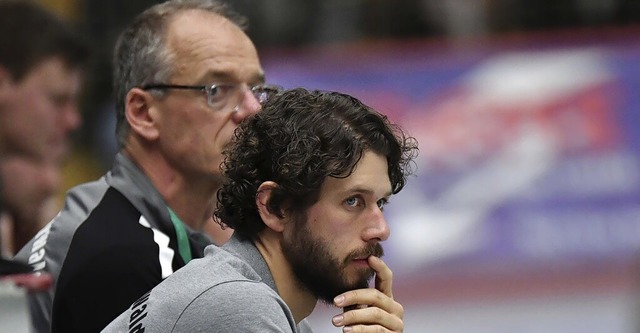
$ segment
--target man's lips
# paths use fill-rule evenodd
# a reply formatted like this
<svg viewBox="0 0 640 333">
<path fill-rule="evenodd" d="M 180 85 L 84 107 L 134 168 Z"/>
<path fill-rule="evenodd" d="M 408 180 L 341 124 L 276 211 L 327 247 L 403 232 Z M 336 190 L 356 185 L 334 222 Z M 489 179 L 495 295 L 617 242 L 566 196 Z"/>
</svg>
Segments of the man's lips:
<svg viewBox="0 0 640 333">
<path fill-rule="evenodd" d="M 368 258 L 369 257 L 365 257 L 363 258 L 356 258 L 352 259 L 352 263 L 358 266 L 364 266 L 369 267 Z"/>
<path fill-rule="evenodd" d="M 374 256 L 379 258 L 384 255 L 384 251 L 382 247 L 381 247 L 379 243 L 369 243 L 366 247 L 359 250 L 353 252 L 345 259 L 345 263 L 356 264 L 369 267 L 368 260 L 369 256 Z"/>
</svg>

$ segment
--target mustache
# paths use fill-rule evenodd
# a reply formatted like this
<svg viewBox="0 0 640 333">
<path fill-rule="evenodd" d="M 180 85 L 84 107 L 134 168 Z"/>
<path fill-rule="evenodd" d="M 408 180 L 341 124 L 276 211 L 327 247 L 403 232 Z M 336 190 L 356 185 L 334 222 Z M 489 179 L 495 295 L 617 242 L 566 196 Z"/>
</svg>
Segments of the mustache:
<svg viewBox="0 0 640 333">
<path fill-rule="evenodd" d="M 384 254 L 384 250 L 382 246 L 377 242 L 367 244 L 364 248 L 354 251 L 348 255 L 345 261 L 347 263 L 357 258 L 367 258 L 370 256 L 375 256 L 381 258 Z"/>
</svg>

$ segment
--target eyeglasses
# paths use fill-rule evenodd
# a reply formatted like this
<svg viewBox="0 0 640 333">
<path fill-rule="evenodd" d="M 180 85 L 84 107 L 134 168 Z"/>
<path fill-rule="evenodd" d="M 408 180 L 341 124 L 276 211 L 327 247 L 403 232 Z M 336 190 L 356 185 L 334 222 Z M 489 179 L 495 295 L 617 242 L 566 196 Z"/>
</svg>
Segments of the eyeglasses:
<svg viewBox="0 0 640 333">
<path fill-rule="evenodd" d="M 208 105 L 219 110 L 229 110 L 236 109 L 242 103 L 243 97 L 243 88 L 246 84 L 223 84 L 201 85 L 188 85 L 166 84 L 148 84 L 141 87 L 144 90 L 157 90 L 176 89 L 197 90 L 206 92 Z M 282 91 L 282 87 L 276 85 L 266 84 L 259 84 L 248 88 L 260 104 L 262 105 L 271 97 Z"/>
</svg>

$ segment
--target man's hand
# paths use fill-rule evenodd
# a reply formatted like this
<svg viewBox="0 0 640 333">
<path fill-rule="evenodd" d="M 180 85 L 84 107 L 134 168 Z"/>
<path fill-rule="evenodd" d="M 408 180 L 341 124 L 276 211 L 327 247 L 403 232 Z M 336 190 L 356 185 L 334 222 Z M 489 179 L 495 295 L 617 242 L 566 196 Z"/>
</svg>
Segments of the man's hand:
<svg viewBox="0 0 640 333">
<path fill-rule="evenodd" d="M 47 199 L 54 195 L 61 182 L 58 165 L 52 163 L 37 161 L 27 157 L 17 156 L 7 156 L 0 164 L 0 173 L 2 177 L 3 184 L 2 193 L 4 200 L 5 207 L 11 214 L 15 214 L 23 216 L 28 216 L 39 210 Z"/>
<path fill-rule="evenodd" d="M 11 248 L 7 249 L 11 254 L 20 249 L 46 222 L 44 218 L 48 202 L 52 199 L 60 185 L 61 181 L 59 166 L 52 162 L 38 161 L 25 156 L 16 156 L 5 156 L 0 162 L 0 177 L 2 177 L 2 186 L 0 190 L 4 206 L 4 213 L 9 215 L 12 224 L 13 235 L 4 235 L 5 239 Z"/>
<path fill-rule="evenodd" d="M 376 273 L 375 284 L 375 289 L 371 288 L 354 290 L 346 292 L 338 296 L 334 300 L 334 304 L 339 307 L 355 307 L 355 309 L 348 311 L 334 317 L 332 321 L 335 327 L 343 326 L 343 332 L 402 332 L 404 327 L 403 322 L 403 316 L 404 310 L 401 304 L 397 302 L 393 299 L 392 288 L 392 272 L 388 266 L 379 258 L 371 255 L 368 259 L 369 264 Z"/>
</svg>

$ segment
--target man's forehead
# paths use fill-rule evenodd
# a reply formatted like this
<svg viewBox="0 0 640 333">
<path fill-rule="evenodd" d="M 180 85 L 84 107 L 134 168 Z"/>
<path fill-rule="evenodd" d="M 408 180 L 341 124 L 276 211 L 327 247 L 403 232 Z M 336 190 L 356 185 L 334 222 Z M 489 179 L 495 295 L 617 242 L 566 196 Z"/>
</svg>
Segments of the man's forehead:
<svg viewBox="0 0 640 333">
<path fill-rule="evenodd" d="M 383 197 L 392 195 L 391 186 L 388 177 L 380 177 L 377 182 L 372 180 L 368 181 L 350 181 L 346 178 L 341 178 L 327 177 L 322 187 L 322 191 L 332 192 L 338 194 L 350 194 L 357 193 Z"/>
<path fill-rule="evenodd" d="M 78 90 L 83 76 L 83 70 L 78 67 L 71 67 L 58 56 L 52 56 L 45 59 L 31 69 L 21 80 L 21 84 L 27 84 L 29 85 L 34 83 L 42 87 L 47 87 L 51 90 L 55 90 L 63 92 L 70 90 Z"/>
<path fill-rule="evenodd" d="M 365 195 L 372 195 L 378 197 L 386 197 L 392 195 L 390 179 L 386 173 L 379 173 L 377 174 L 369 174 L 364 176 L 351 174 L 353 175 L 345 178 L 327 177 L 321 187 L 321 193 L 339 195 L 351 195 L 357 193 Z"/>
<path fill-rule="evenodd" d="M 203 84 L 210 82 L 234 82 L 238 81 L 259 82 L 264 81 L 264 74 L 259 62 L 256 50 L 249 38 L 240 28 L 225 18 L 213 13 L 204 12 L 204 16 L 188 17 L 186 13 L 172 22 L 167 42 L 168 51 L 173 54 L 174 74 L 187 74 L 191 79 Z"/>
<path fill-rule="evenodd" d="M 381 197 L 391 195 L 391 185 L 388 173 L 388 164 L 385 156 L 368 151 L 367 150 L 353 171 L 349 176 L 340 178 L 334 177 L 327 177 L 323 183 L 322 188 L 340 193 L 361 193 L 365 194 L 370 193 Z"/>
<path fill-rule="evenodd" d="M 217 82 L 225 82 L 232 83 L 239 82 L 243 81 L 251 83 L 260 83 L 264 82 L 265 78 L 264 73 L 261 68 L 254 70 L 249 73 L 241 73 L 235 68 L 230 68 L 218 67 L 220 68 L 211 69 L 203 71 L 203 74 L 199 81 L 204 83 Z"/>
<path fill-rule="evenodd" d="M 241 28 L 221 15 L 203 10 L 190 9 L 178 12 L 168 19 L 165 32 L 170 44 L 173 42 L 178 42 L 195 35 L 204 34 L 210 38 L 223 37 L 223 33 L 238 32 L 244 34 Z"/>
</svg>

